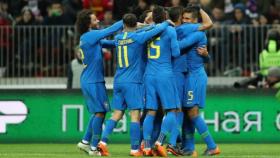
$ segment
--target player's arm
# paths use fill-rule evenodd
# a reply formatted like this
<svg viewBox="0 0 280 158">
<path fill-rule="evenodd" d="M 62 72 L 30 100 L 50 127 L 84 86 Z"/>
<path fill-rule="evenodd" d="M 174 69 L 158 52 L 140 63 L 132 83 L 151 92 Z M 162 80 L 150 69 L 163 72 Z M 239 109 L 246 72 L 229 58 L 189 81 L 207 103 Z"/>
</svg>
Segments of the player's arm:
<svg viewBox="0 0 280 158">
<path fill-rule="evenodd" d="M 90 39 L 91 37 L 90 41 L 91 43 L 95 43 L 95 42 L 100 40 L 108 36 L 109 36 L 123 28 L 123 21 L 121 20 L 117 22 L 112 25 L 111 26 L 101 30 L 93 30 L 89 32 L 90 34 Z"/>
<path fill-rule="evenodd" d="M 180 56 L 180 50 L 179 45 L 177 39 L 177 34 L 174 28 L 171 28 L 173 29 L 169 29 L 171 30 L 169 31 L 171 39 L 170 38 L 171 42 L 171 52 L 173 57 L 176 57 Z"/>
<path fill-rule="evenodd" d="M 185 38 L 181 39 L 183 40 L 178 41 L 179 43 L 180 50 L 187 48 L 200 41 L 203 37 L 203 33 L 201 32 L 194 32 L 192 33 Z"/>
<path fill-rule="evenodd" d="M 144 31 L 148 31 L 154 28 L 156 26 L 154 25 L 148 25 L 142 28 L 137 28 L 136 33 L 139 33 Z"/>
<path fill-rule="evenodd" d="M 158 25 L 157 25 L 152 29 L 148 31 L 144 31 L 138 34 L 137 39 L 138 42 L 142 44 L 149 40 L 163 31 L 169 26 L 169 22 L 166 21 L 162 23 Z"/>
<path fill-rule="evenodd" d="M 113 40 L 108 40 L 104 39 L 100 41 L 102 48 L 115 48 L 115 41 Z"/>
<path fill-rule="evenodd" d="M 207 13 L 202 9 L 200 9 L 200 12 L 199 10 L 202 20 L 202 22 L 199 28 L 197 29 L 201 31 L 204 30 L 209 30 L 213 25 L 213 23 L 211 19 Z"/>
</svg>

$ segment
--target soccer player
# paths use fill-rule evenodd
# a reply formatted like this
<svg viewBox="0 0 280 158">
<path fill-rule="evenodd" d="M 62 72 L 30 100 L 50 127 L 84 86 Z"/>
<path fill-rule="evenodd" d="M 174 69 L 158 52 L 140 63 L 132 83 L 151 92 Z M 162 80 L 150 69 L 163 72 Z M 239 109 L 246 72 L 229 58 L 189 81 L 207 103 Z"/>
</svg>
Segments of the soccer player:
<svg viewBox="0 0 280 158">
<path fill-rule="evenodd" d="M 159 135 L 162 121 L 163 115 L 164 117 L 164 113 L 162 109 L 163 108 L 159 108 L 156 114 L 153 124 L 154 125 L 152 134 L 151 135 L 151 144 L 154 144 L 157 139 Z M 149 29 L 155 25 L 152 18 L 152 10 L 147 10 L 140 16 L 139 20 L 145 24 L 148 24 L 149 26 L 150 27 L 146 27 L 140 30 L 138 31 L 140 31 L 144 30 Z M 146 110 L 144 110 L 141 116 L 141 117 L 140 121 L 141 127 L 143 127 L 143 123 L 146 116 Z M 142 141 L 141 146 L 141 150 L 145 149 L 144 148 L 144 141 Z M 143 140 L 143 132 L 141 132 L 141 140 Z M 154 156 L 156 156 L 156 152 L 154 152 Z M 147 52 L 146 50 L 145 53 L 147 55 Z M 146 55 L 146 60 L 147 58 L 147 56 Z M 146 44 L 147 46 L 147 41 Z"/>
<path fill-rule="evenodd" d="M 110 27 L 102 30 L 97 30 L 99 21 L 96 17 L 91 10 L 82 10 L 78 15 L 76 24 L 77 30 L 81 36 L 80 39 L 80 52 L 82 56 L 82 60 L 84 65 L 83 71 L 81 75 L 81 88 L 86 101 L 87 108 L 92 115 L 89 121 L 88 127 L 82 140 L 77 146 L 80 149 L 87 152 L 91 155 L 97 155 L 101 154 L 97 150 L 97 145 L 99 141 L 101 134 L 102 130 L 102 126 L 106 112 L 108 111 L 109 107 L 108 97 L 107 97 L 104 79 L 103 56 L 101 49 L 102 39 L 113 34 L 115 32 L 122 29 L 123 25 L 122 21 L 117 22 Z"/>
<path fill-rule="evenodd" d="M 102 134 L 102 138 L 98 145 L 103 156 L 108 156 L 109 152 L 107 146 L 108 137 L 113 131 L 118 122 L 122 117 L 126 109 L 129 109 L 131 114 L 130 133 L 131 147 L 130 156 L 142 156 L 142 152 L 139 151 L 140 143 L 140 110 L 143 109 L 144 104 L 143 87 L 143 75 L 145 70 L 143 65 L 145 65 L 143 56 L 146 48 L 146 42 L 154 37 L 167 28 L 169 24 L 168 22 L 164 22 L 156 26 L 150 30 L 141 32 L 136 30 L 137 22 L 137 17 L 133 14 L 125 14 L 123 18 L 124 26 L 124 31 L 121 33 L 115 36 L 115 44 L 117 48 L 117 68 L 116 73 L 114 79 L 114 95 L 112 105 L 112 107 L 114 110 L 112 117 L 107 121 L 105 129 Z"/>
<path fill-rule="evenodd" d="M 204 108 L 205 104 L 207 83 L 207 75 L 204 68 L 204 63 L 205 59 L 197 53 L 197 48 L 207 46 L 207 38 L 205 32 L 199 31 L 179 41 L 180 49 L 188 48 L 191 47 L 187 55 L 187 61 L 188 73 L 186 77 L 185 90 L 185 98 L 183 106 L 187 120 L 186 118 L 185 122 L 186 126 L 183 130 L 186 134 L 186 141 L 184 147 L 184 155 L 193 155 L 195 151 L 194 144 L 194 133 L 196 128 L 198 132 L 202 137 L 204 141 L 207 145 L 207 149 L 205 150 L 204 155 L 216 155 L 220 153 L 220 149 L 218 147 L 215 143 L 211 135 L 208 130 L 207 126 L 205 122 L 202 118 L 199 113 L 199 108 Z M 183 22 L 188 23 L 192 23 L 194 24 L 198 22 L 199 10 L 195 7 L 187 7 L 183 13 Z"/>
<path fill-rule="evenodd" d="M 181 40 L 194 32 L 201 30 L 204 30 L 210 28 L 212 24 L 212 22 L 208 15 L 202 10 L 201 11 L 202 23 L 192 24 L 186 23 L 182 25 L 182 17 L 183 7 L 172 7 L 169 11 L 169 18 L 175 23 L 175 27 L 177 35 L 177 40 Z M 188 68 L 187 67 L 186 57 L 189 49 L 184 49 L 186 50 L 180 50 L 182 55 L 178 57 L 173 59 L 173 71 L 175 75 L 175 77 L 177 88 L 179 94 L 181 105 L 182 105 L 184 98 L 184 91 L 185 77 L 187 73 Z M 179 126 L 178 128 L 173 128 L 171 134 L 170 140 L 168 145 L 167 146 L 167 151 L 171 152 L 171 153 L 176 155 L 178 152 L 175 151 L 179 149 L 176 146 L 176 141 L 178 137 L 180 132 L 181 131 L 178 130 L 182 128 L 183 118 L 184 116 L 180 109 L 177 113 L 177 119 Z M 206 48 L 199 48 L 199 52 L 203 53 L 204 55 L 205 49 Z M 208 53 L 206 49 L 207 54 L 205 55 L 208 56 Z"/>
<path fill-rule="evenodd" d="M 161 131 L 157 140 L 155 143 L 155 147 L 159 155 L 166 157 L 167 155 L 165 148 L 162 146 L 166 136 L 171 130 L 174 126 L 177 127 L 176 114 L 176 110 L 180 105 L 178 94 L 176 86 L 172 69 L 172 65 L 171 58 L 179 56 L 180 54 L 179 46 L 178 45 L 176 32 L 174 28 L 169 26 L 162 34 L 149 43 L 148 54 L 148 62 L 146 68 L 144 80 L 145 89 L 146 93 L 146 107 L 145 107 L 148 111 L 143 124 L 144 146 L 144 155 L 148 156 L 152 156 L 151 143 L 151 136 L 153 129 L 153 124 L 158 107 L 160 102 L 164 109 L 166 113 L 161 126 Z M 156 24 L 160 23 L 166 19 L 166 15 L 165 11 L 163 7 L 158 6 L 154 8 L 152 14 L 153 20 Z"/>
</svg>

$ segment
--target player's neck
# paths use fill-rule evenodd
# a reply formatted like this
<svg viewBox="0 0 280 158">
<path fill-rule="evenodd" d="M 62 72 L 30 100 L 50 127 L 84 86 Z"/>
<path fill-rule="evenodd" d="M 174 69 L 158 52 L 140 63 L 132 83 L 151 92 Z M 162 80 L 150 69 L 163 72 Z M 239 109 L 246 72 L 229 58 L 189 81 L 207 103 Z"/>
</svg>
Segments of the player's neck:
<svg viewBox="0 0 280 158">
<path fill-rule="evenodd" d="M 182 22 L 178 21 L 176 23 L 175 21 L 175 26 L 178 26 L 182 24 L 180 23 Z"/>
<path fill-rule="evenodd" d="M 136 27 L 129 27 L 125 26 L 123 30 L 125 32 L 132 32 L 136 30 Z"/>
</svg>

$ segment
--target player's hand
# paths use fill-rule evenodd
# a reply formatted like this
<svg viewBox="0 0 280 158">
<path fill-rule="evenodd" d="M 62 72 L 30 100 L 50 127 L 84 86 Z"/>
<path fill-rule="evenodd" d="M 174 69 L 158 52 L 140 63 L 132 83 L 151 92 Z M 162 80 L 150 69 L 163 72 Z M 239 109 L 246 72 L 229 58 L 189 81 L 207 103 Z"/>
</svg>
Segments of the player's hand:
<svg viewBox="0 0 280 158">
<path fill-rule="evenodd" d="M 208 52 L 207 47 L 199 47 L 198 46 L 197 51 L 199 55 L 207 57 L 208 56 Z"/>
<path fill-rule="evenodd" d="M 166 20 L 170 25 L 175 26 L 175 23 L 169 19 L 167 20 Z"/>
</svg>

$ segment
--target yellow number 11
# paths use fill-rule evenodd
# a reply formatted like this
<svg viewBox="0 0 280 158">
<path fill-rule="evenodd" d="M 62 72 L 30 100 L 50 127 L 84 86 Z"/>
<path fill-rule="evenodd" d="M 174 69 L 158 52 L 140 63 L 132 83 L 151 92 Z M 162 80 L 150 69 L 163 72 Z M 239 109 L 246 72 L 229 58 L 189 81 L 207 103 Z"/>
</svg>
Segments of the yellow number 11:
<svg viewBox="0 0 280 158">
<path fill-rule="evenodd" d="M 123 53 L 123 54 L 124 58 L 123 56 L 125 63 L 125 67 L 128 67 L 129 66 L 128 57 L 128 53 L 127 46 L 118 46 L 118 61 L 119 67 L 123 68 L 121 67 L 123 67 L 122 58 L 122 51 Z M 123 48 L 123 52 L 122 50 Z"/>
</svg>

